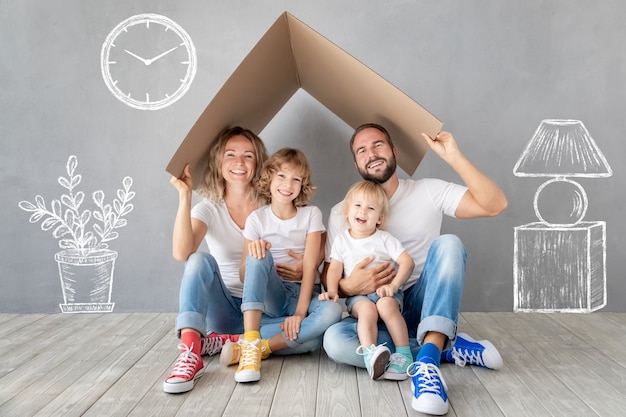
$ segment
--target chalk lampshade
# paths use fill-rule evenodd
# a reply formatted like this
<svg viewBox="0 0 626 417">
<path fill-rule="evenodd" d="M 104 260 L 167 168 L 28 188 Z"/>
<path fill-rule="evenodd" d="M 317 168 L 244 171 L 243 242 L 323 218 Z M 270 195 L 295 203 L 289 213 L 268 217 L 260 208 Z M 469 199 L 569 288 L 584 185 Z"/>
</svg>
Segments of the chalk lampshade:
<svg viewBox="0 0 626 417">
<path fill-rule="evenodd" d="M 597 178 L 612 176 L 612 171 L 604 156 L 581 121 L 560 119 L 550 119 L 542 121 L 514 167 L 514 175 L 521 177 L 546 177 L 550 178 L 537 189 L 534 200 L 535 214 L 542 223 L 555 226 L 572 226 L 583 220 L 588 205 L 587 194 L 579 183 L 571 179 L 576 177 Z M 548 213 L 550 207 L 554 207 L 553 201 L 561 208 L 556 214 Z M 562 207 L 570 203 L 570 207 Z"/>
</svg>

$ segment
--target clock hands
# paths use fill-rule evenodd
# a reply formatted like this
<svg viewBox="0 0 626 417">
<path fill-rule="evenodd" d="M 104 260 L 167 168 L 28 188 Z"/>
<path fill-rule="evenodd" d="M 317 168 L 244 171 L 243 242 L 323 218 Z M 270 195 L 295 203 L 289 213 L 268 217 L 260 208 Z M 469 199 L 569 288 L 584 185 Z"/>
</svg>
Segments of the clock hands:
<svg viewBox="0 0 626 417">
<path fill-rule="evenodd" d="M 125 52 L 141 61 L 146 65 L 150 65 L 151 62 L 149 62 L 150 60 L 145 59 L 141 57 L 126 49 L 124 49 Z"/>
<path fill-rule="evenodd" d="M 146 66 L 150 65 L 157 60 L 161 58 L 178 48 L 178 46 L 176 46 L 150 59 L 146 59 L 139 56 L 128 50 L 124 49 L 125 52 L 144 63 Z"/>
<path fill-rule="evenodd" d="M 178 46 L 176 46 L 162 53 L 151 59 L 147 60 L 146 65 L 150 65 L 152 63 L 168 54 L 178 48 Z"/>
</svg>

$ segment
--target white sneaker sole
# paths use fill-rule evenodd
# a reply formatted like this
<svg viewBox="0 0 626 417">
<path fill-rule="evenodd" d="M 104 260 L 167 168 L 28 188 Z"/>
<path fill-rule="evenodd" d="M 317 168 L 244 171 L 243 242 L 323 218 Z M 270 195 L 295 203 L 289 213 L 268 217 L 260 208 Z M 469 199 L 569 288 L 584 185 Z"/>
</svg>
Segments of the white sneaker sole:
<svg viewBox="0 0 626 417">
<path fill-rule="evenodd" d="M 199 378 L 203 375 L 204 368 L 196 373 L 193 380 L 182 382 L 171 382 L 163 381 L 163 391 L 166 393 L 175 394 L 184 393 L 190 391 L 194 388 L 195 384 Z"/>
<path fill-rule="evenodd" d="M 235 381 L 244 383 L 247 382 L 255 382 L 260 380 L 260 371 L 256 371 L 244 370 L 245 371 L 236 372 L 235 375 Z"/>
</svg>

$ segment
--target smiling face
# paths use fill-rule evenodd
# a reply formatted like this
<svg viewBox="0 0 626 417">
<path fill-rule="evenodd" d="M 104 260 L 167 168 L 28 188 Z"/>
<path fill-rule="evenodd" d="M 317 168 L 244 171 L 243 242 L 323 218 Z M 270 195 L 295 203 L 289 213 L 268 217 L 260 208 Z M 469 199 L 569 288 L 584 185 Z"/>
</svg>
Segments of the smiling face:
<svg viewBox="0 0 626 417">
<path fill-rule="evenodd" d="M 250 184 L 255 174 L 256 162 L 256 155 L 254 147 L 251 141 L 243 135 L 235 135 L 230 138 L 225 146 L 221 166 L 221 172 L 224 179 L 228 184 L 242 184 L 246 185 Z"/>
<path fill-rule="evenodd" d="M 346 213 L 346 217 L 350 226 L 350 234 L 355 238 L 360 238 L 369 236 L 374 233 L 377 227 L 382 223 L 383 217 L 383 207 L 377 199 L 372 197 L 361 191 L 357 191 L 347 202 Z"/>
<path fill-rule="evenodd" d="M 352 144 L 352 150 L 355 160 L 355 164 L 359 173 L 363 179 L 375 182 L 380 184 L 384 183 L 394 175 L 396 170 L 396 165 L 395 149 L 393 149 L 384 134 L 380 130 L 373 128 L 366 128 L 357 133 Z"/>
<path fill-rule="evenodd" d="M 283 163 L 273 175 L 270 185 L 270 191 L 273 203 L 292 203 L 298 196 L 302 189 L 303 176 L 299 169 L 293 164 L 287 163 Z"/>
</svg>

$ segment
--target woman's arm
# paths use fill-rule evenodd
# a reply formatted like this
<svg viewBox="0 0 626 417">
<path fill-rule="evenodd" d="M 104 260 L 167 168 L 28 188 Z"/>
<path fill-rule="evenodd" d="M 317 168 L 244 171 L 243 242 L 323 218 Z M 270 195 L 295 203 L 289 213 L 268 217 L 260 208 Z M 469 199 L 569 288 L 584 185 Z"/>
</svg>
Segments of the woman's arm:
<svg viewBox="0 0 626 417">
<path fill-rule="evenodd" d="M 242 252 L 242 256 L 240 262 L 239 271 L 240 281 L 243 283 L 245 279 L 245 268 L 246 260 L 248 252 L 248 248 L 251 242 L 250 240 L 244 238 L 244 247 Z"/>
<path fill-rule="evenodd" d="M 182 178 L 172 177 L 170 181 L 172 185 L 176 188 L 179 194 L 179 203 L 174 224 L 172 242 L 172 254 L 175 259 L 181 261 L 186 261 L 192 253 L 196 252 L 208 230 L 208 226 L 200 220 L 191 218 L 192 186 L 192 179 L 189 170 L 189 165 L 186 164 Z"/>
</svg>

